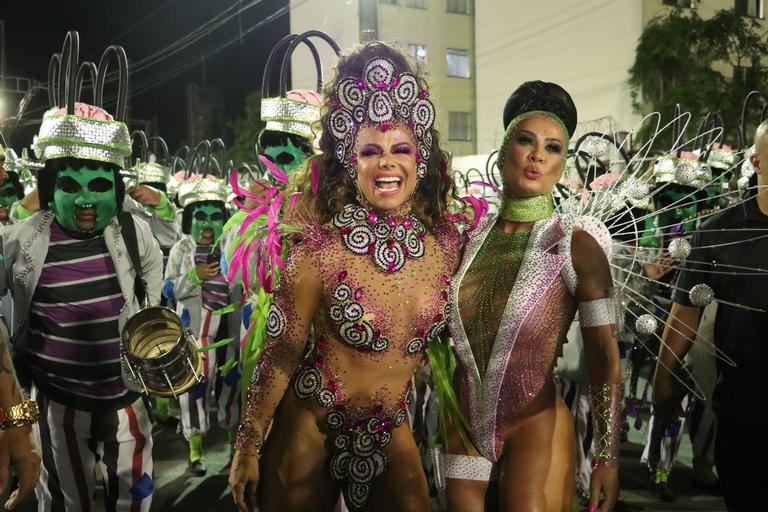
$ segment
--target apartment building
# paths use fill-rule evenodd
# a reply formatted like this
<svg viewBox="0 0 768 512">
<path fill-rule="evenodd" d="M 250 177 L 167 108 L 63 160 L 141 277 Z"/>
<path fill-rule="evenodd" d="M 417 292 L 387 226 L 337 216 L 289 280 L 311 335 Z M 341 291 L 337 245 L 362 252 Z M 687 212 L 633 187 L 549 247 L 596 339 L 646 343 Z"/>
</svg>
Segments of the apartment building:
<svg viewBox="0 0 768 512">
<path fill-rule="evenodd" d="M 358 43 L 376 39 L 396 43 L 426 65 L 433 100 L 437 110 L 437 128 L 440 132 L 443 147 L 454 155 L 474 154 L 477 150 L 477 134 L 475 98 L 474 0 L 290 0 L 290 24 L 291 34 L 313 29 L 321 30 L 332 36 L 344 50 Z M 295 53 L 292 63 L 292 87 L 314 87 L 315 72 L 309 52 L 300 48 Z M 332 76 L 333 57 L 324 47 L 320 52 L 324 56 L 326 81 Z"/>
<path fill-rule="evenodd" d="M 764 0 L 580 0 L 549 0 L 545 3 L 519 0 L 475 0 L 475 41 L 478 153 L 489 153 L 498 147 L 503 136 L 501 114 L 506 97 L 522 82 L 535 79 L 558 82 L 571 93 L 579 110 L 579 121 L 597 129 L 627 130 L 640 119 L 633 111 L 628 79 L 628 70 L 633 64 L 638 40 L 647 22 L 675 7 L 693 9 L 705 20 L 720 10 L 735 8 L 740 15 L 758 19 L 768 29 L 765 19 Z"/>
</svg>

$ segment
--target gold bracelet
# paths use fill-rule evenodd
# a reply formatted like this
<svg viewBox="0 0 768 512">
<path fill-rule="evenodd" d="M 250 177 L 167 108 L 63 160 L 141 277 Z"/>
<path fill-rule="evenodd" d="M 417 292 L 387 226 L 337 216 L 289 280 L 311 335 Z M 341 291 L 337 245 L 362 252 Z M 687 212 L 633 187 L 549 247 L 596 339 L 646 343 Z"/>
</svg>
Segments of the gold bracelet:
<svg viewBox="0 0 768 512">
<path fill-rule="evenodd" d="M 30 425 L 36 423 L 39 417 L 39 410 L 37 402 L 33 400 L 27 400 L 18 404 L 4 408 L 0 408 L 0 430 L 5 430 L 10 428 Z"/>
</svg>

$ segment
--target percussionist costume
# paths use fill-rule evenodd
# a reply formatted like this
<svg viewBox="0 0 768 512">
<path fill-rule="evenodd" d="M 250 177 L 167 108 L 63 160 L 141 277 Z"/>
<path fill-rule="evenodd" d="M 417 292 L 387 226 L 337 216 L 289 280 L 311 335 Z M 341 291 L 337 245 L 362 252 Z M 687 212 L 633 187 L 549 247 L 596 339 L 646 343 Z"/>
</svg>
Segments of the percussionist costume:
<svg viewBox="0 0 768 512">
<path fill-rule="evenodd" d="M 368 130 L 385 131 L 405 126 L 414 136 L 418 177 L 414 195 L 399 206 L 389 210 L 373 209 L 360 192 L 354 202 L 335 210 L 328 223 L 302 222 L 300 236 L 293 239 L 266 318 L 266 342 L 249 387 L 246 409 L 238 431 L 236 462 L 243 453 L 253 456 L 262 449 L 259 506 L 271 510 L 279 501 L 269 493 L 281 493 L 290 504 L 308 478 L 317 483 L 316 510 L 330 510 L 340 491 L 349 510 L 360 510 L 400 493 L 406 495 L 423 494 L 423 503 L 428 503 L 427 488 L 414 442 L 406 421 L 413 372 L 424 363 L 425 352 L 446 326 L 449 284 L 458 261 L 461 239 L 454 225 L 440 214 L 437 221 L 417 216 L 419 203 L 426 200 L 419 192 L 426 177 L 431 186 L 442 181 L 439 166 L 427 165 L 432 151 L 439 151 L 433 141 L 434 108 L 418 78 L 387 58 L 377 57 L 356 68 L 353 75 L 340 74 L 326 100 L 331 105 L 321 146 L 326 140 L 338 149 L 319 165 L 319 181 L 322 187 L 326 166 L 335 165 L 356 184 L 358 153 L 355 140 Z M 383 44 L 373 43 L 359 51 L 384 51 L 398 55 Z M 294 218 L 311 219 L 304 210 L 298 209 Z M 394 489 L 398 477 L 408 484 Z M 291 476 L 283 483 L 276 471 Z M 269 279 L 259 281 L 271 292 Z"/>
<path fill-rule="evenodd" d="M 181 232 L 175 207 L 168 197 L 168 183 L 170 179 L 170 169 L 157 160 L 153 161 L 139 161 L 133 170 L 136 174 L 136 186 L 127 192 L 133 196 L 126 195 L 124 209 L 142 218 L 148 222 L 155 237 L 158 241 L 163 254 L 163 269 L 167 264 L 170 249 L 179 239 Z M 148 195 L 155 195 L 159 195 L 159 203 L 153 204 L 147 200 Z M 166 159 L 168 151 L 165 147 Z"/>
<path fill-rule="evenodd" d="M 199 265 L 218 266 L 221 254 L 215 244 L 221 235 L 227 216 L 225 205 L 227 194 L 223 179 L 194 176 L 180 185 L 178 195 L 183 208 L 181 238 L 171 249 L 165 276 L 164 293 L 175 299 L 179 316 L 203 348 L 228 337 L 239 337 L 239 316 L 236 312 L 222 315 L 216 313 L 231 303 L 241 301 L 235 289 L 231 292 L 223 274 L 219 271 L 209 276 L 200 276 L 197 271 Z M 225 375 L 219 376 L 218 368 L 231 358 L 238 358 L 238 343 L 231 344 L 203 352 L 203 380 L 188 392 L 179 397 L 183 433 L 190 445 L 190 469 L 196 474 L 205 474 L 202 439 L 210 427 L 208 408 L 211 394 L 215 391 L 218 421 L 221 427 L 229 430 L 234 428 L 239 418 L 239 399 L 240 373 L 236 366 L 228 370 Z"/>
<path fill-rule="evenodd" d="M 148 511 L 154 489 L 151 426 L 146 400 L 136 390 L 121 357 L 120 332 L 126 320 L 144 306 L 158 303 L 161 278 L 161 252 L 146 222 L 120 212 L 124 190 L 119 172 L 130 152 L 130 140 L 126 126 L 100 107 L 74 102 L 74 94 L 65 90 L 58 102 L 68 107 L 51 109 L 44 115 L 35 150 L 46 165 L 38 174 L 41 210 L 22 222 L 1 229 L 4 259 L 3 288 L 10 288 L 14 302 L 14 344 L 21 366 L 31 379 L 32 397 L 38 402 L 42 417 L 35 430 L 40 439 L 44 466 L 36 490 L 39 511 L 79 511 L 92 510 L 96 468 L 102 472 L 106 511 Z M 118 119 L 124 114 L 125 96 L 118 99 Z M 69 33 L 66 41 L 77 46 L 77 33 Z M 111 47 L 120 59 L 126 59 L 121 47 Z"/>
</svg>

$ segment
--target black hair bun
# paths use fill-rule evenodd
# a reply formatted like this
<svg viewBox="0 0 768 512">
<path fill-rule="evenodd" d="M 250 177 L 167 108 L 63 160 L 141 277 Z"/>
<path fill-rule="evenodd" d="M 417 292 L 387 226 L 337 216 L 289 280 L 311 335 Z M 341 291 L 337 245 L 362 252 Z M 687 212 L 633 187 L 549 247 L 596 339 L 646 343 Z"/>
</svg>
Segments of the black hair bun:
<svg viewBox="0 0 768 512">
<path fill-rule="evenodd" d="M 552 113 L 562 120 L 570 137 L 574 134 L 577 122 L 577 112 L 576 107 L 569 93 L 558 84 L 536 80 L 523 83 L 509 97 L 505 105 L 503 113 L 503 121 L 505 130 L 513 119 L 522 114 L 533 111 L 544 111 Z"/>
</svg>

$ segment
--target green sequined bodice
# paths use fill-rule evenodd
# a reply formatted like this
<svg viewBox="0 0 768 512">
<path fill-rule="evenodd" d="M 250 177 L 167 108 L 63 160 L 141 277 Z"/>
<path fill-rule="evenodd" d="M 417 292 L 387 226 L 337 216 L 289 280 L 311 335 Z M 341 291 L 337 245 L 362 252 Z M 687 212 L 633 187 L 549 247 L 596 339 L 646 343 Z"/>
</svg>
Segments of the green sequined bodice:
<svg viewBox="0 0 768 512">
<path fill-rule="evenodd" d="M 504 310 L 518 273 L 529 239 L 530 231 L 520 231 L 512 233 L 506 233 L 500 230 L 498 226 L 494 226 L 489 233 L 466 273 L 459 290 L 460 315 L 481 377 L 485 374 Z"/>
</svg>

